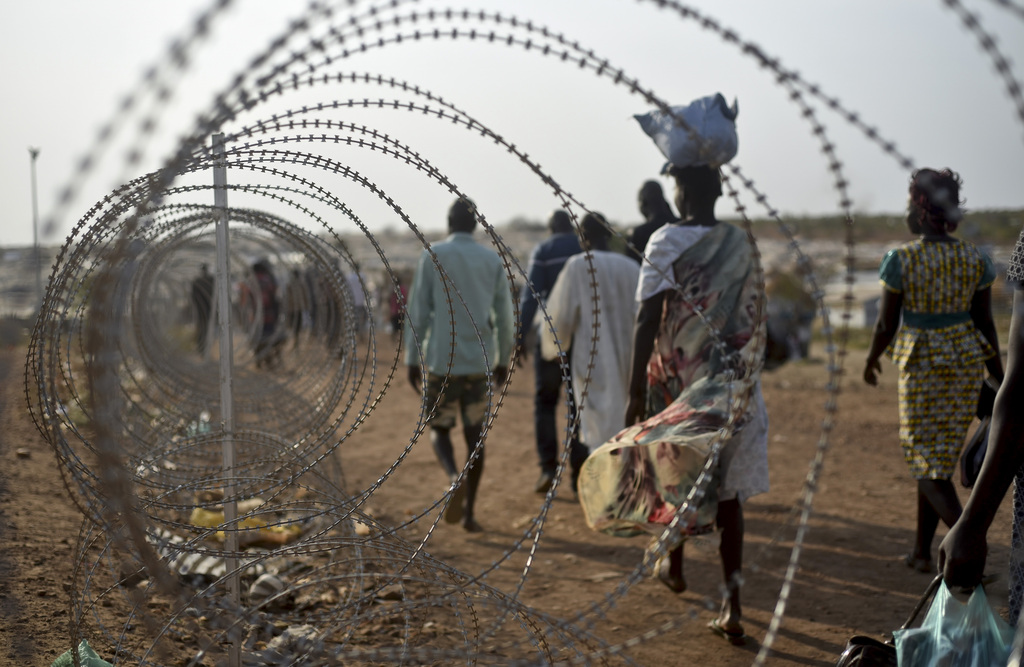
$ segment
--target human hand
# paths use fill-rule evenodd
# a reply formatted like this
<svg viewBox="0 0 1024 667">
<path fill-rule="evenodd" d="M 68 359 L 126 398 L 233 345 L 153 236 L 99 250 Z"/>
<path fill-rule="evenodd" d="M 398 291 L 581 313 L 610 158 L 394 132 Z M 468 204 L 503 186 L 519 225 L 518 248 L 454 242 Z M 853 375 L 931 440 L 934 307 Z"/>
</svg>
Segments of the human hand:
<svg viewBox="0 0 1024 667">
<path fill-rule="evenodd" d="M 419 365 L 409 365 L 407 368 L 407 374 L 408 380 L 413 389 L 419 394 L 422 390 L 421 386 L 422 378 L 421 370 Z"/>
<path fill-rule="evenodd" d="M 982 578 L 987 555 L 987 542 L 985 532 L 974 530 L 964 521 L 958 521 L 949 531 L 939 546 L 938 555 L 938 569 L 949 587 L 960 586 L 968 587 L 977 585 Z"/>
<path fill-rule="evenodd" d="M 998 355 L 986 361 L 986 367 L 990 376 L 987 381 L 996 389 L 1001 385 L 1004 378 L 1004 370 L 1000 359 Z"/>
<path fill-rule="evenodd" d="M 516 366 L 521 368 L 525 366 L 529 356 L 528 352 L 525 346 L 521 344 L 517 344 L 515 354 Z"/>
<path fill-rule="evenodd" d="M 878 382 L 878 375 L 880 375 L 882 371 L 881 366 L 878 359 L 868 359 L 863 373 L 863 379 L 868 385 L 877 386 Z"/>
<path fill-rule="evenodd" d="M 508 375 L 508 366 L 496 366 L 493 372 L 495 379 L 496 383 L 502 385 L 506 382 Z"/>
</svg>

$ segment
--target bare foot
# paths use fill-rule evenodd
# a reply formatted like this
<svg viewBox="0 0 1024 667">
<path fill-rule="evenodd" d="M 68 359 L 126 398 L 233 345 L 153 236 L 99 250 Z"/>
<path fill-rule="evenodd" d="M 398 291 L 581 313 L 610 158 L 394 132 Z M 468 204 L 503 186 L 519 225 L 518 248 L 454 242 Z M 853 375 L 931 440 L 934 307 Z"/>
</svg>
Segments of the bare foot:
<svg viewBox="0 0 1024 667">
<path fill-rule="evenodd" d="M 707 627 L 715 634 L 725 639 L 734 645 L 739 646 L 744 645 L 746 636 L 743 627 L 739 623 L 727 624 L 716 618 L 708 623 Z"/>
<path fill-rule="evenodd" d="M 673 569 L 670 556 L 666 556 L 658 560 L 655 567 L 655 575 L 664 585 L 677 594 L 687 591 L 687 583 L 681 571 L 673 573 Z"/>
</svg>

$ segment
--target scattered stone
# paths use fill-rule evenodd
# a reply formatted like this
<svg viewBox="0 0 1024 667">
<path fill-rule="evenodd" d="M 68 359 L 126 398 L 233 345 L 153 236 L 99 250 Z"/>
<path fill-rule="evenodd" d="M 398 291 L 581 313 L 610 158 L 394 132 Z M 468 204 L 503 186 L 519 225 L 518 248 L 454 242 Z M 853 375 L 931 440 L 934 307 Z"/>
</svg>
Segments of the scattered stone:
<svg viewBox="0 0 1024 667">
<path fill-rule="evenodd" d="M 238 515 L 245 515 L 250 513 L 262 506 L 266 504 L 265 500 L 259 497 L 254 497 L 237 502 L 237 511 Z"/>
<path fill-rule="evenodd" d="M 405 599 L 404 590 L 401 584 L 392 584 L 382 588 L 375 594 L 375 598 L 379 600 L 394 601 L 399 601 Z"/>
<path fill-rule="evenodd" d="M 278 650 L 300 648 L 305 645 L 316 640 L 318 633 L 317 629 L 313 625 L 304 624 L 296 626 L 288 626 L 283 633 L 268 643 L 268 648 Z"/>
<path fill-rule="evenodd" d="M 622 572 L 608 571 L 600 572 L 586 577 L 587 580 L 592 582 L 599 583 L 611 579 L 623 578 L 625 576 Z"/>
<path fill-rule="evenodd" d="M 514 521 L 512 525 L 514 529 L 520 529 L 524 528 L 529 525 L 537 518 L 533 515 L 525 515 Z"/>
<path fill-rule="evenodd" d="M 17 457 L 23 459 L 27 459 L 31 458 L 31 451 L 26 448 L 18 448 L 15 453 Z"/>
<path fill-rule="evenodd" d="M 278 665 L 291 664 L 287 661 L 296 655 L 303 655 L 307 658 L 317 648 L 317 643 L 321 641 L 318 635 L 318 631 L 312 625 L 300 625 L 296 626 L 289 626 L 282 634 L 268 642 L 265 649 L 256 657 L 260 660 L 257 664 Z"/>
<path fill-rule="evenodd" d="M 285 589 L 285 584 L 280 578 L 273 574 L 265 573 L 257 578 L 250 587 L 248 591 L 249 600 L 256 601 L 263 600 L 279 593 Z"/>
</svg>

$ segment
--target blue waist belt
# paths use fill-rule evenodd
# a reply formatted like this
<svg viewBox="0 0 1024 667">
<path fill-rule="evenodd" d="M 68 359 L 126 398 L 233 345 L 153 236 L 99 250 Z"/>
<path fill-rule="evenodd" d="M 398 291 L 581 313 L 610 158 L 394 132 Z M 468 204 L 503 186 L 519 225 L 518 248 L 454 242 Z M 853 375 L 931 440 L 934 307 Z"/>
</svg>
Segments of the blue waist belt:
<svg viewBox="0 0 1024 667">
<path fill-rule="evenodd" d="M 969 312 L 964 311 L 953 313 L 925 313 L 910 311 L 903 311 L 903 320 L 906 325 L 921 329 L 938 329 L 956 325 L 971 321 L 971 317 Z"/>
</svg>

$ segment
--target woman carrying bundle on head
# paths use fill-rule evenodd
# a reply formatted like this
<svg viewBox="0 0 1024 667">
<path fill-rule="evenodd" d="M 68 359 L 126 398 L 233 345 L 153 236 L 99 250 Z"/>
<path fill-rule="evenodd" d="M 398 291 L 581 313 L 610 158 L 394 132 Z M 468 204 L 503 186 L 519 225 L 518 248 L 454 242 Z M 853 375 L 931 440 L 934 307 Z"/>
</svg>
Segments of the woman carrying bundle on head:
<svg viewBox="0 0 1024 667">
<path fill-rule="evenodd" d="M 683 219 L 663 226 L 653 234 L 647 246 L 637 291 L 640 306 L 635 323 L 626 427 L 585 461 L 580 480 L 580 500 L 590 527 L 615 535 L 662 534 L 684 504 L 706 465 L 710 474 L 703 498 L 689 506 L 694 509 L 680 528 L 681 536 L 717 529 L 721 532 L 720 554 L 726 591 L 719 615 L 707 625 L 713 632 L 738 645 L 746 640 L 741 622 L 740 579 L 744 533 L 742 502 L 768 490 L 767 439 L 768 420 L 760 386 L 765 341 L 764 318 L 758 304 L 763 292 L 753 241 L 742 229 L 716 219 L 713 208 L 722 191 L 719 169 L 710 166 L 670 167 L 669 173 L 676 181 L 676 203 Z M 680 539 L 655 566 L 657 578 L 676 593 L 687 589 L 683 573 L 683 547 Z M 718 460 L 709 459 L 717 447 Z"/>
<path fill-rule="evenodd" d="M 767 437 L 768 419 L 759 383 L 765 349 L 764 288 L 754 240 L 744 231 L 715 217 L 714 206 L 723 192 L 720 167 L 735 156 L 738 147 L 735 122 L 739 106 L 728 107 L 722 94 L 715 94 L 667 112 L 660 109 L 635 117 L 669 161 L 664 171 L 676 181 L 675 202 L 682 219 L 666 224 L 653 233 L 645 248 L 636 295 L 639 306 L 634 328 L 628 402 L 622 431 L 592 453 L 584 463 L 579 482 L 580 501 L 590 528 L 621 537 L 647 533 L 666 540 L 668 552 L 653 566 L 658 579 L 677 594 L 688 587 L 683 575 L 683 539 L 693 534 L 719 529 L 724 593 L 720 611 L 707 627 L 733 644 L 746 643 L 741 619 L 740 594 L 744 526 L 742 504 L 749 498 L 768 491 Z"/>
<path fill-rule="evenodd" d="M 898 390 L 900 430 L 898 437 L 911 473 L 917 481 L 917 525 L 914 549 L 903 558 L 908 567 L 921 572 L 932 572 L 931 545 L 940 519 L 951 528 L 963 511 L 951 479 L 976 408 L 986 366 L 995 381 L 1002 382 L 1003 371 L 991 308 L 991 286 L 996 277 L 991 259 L 975 246 L 951 235 L 962 218 L 959 176 L 950 170 L 920 169 L 911 176 L 907 221 L 909 230 L 920 237 L 889 251 L 879 266 L 883 288 L 879 313 L 862 377 L 870 385 L 877 385 L 881 355 L 885 353 L 899 369 Z"/>
</svg>

